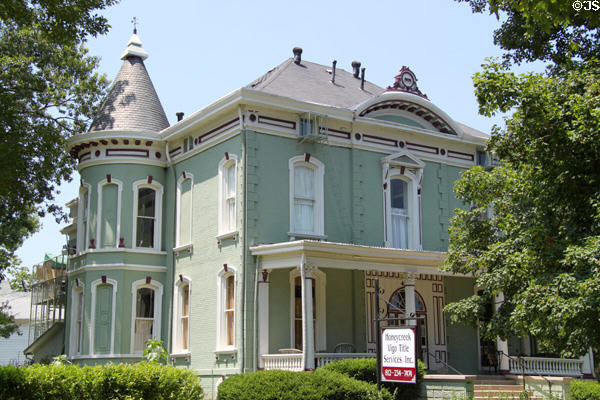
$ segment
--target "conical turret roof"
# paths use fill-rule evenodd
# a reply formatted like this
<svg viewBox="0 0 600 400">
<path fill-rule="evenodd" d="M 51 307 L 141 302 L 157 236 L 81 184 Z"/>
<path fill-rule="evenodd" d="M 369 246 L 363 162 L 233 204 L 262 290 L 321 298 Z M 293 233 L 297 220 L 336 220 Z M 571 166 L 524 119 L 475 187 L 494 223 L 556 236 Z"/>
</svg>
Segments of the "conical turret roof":
<svg viewBox="0 0 600 400">
<path fill-rule="evenodd" d="M 169 123 L 154 87 L 143 62 L 149 55 L 143 48 L 139 38 L 135 32 L 128 42 L 128 46 L 121 58 L 124 62 L 117 76 L 111 86 L 96 115 L 90 127 L 89 132 L 110 130 L 129 131 L 147 131 L 158 132 L 168 127 Z"/>
</svg>

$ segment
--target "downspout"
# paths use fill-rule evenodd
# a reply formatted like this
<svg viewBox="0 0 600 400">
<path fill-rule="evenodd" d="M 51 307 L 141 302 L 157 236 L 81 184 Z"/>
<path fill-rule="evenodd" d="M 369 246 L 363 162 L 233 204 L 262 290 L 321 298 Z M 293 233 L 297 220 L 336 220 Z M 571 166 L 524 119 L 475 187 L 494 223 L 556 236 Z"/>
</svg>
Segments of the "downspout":
<svg viewBox="0 0 600 400">
<path fill-rule="evenodd" d="M 241 358 L 241 366 L 240 366 L 242 373 L 245 372 L 246 346 L 246 317 L 247 307 L 246 309 L 247 289 L 246 280 L 248 276 L 246 257 L 247 248 L 247 195 L 246 191 L 247 185 L 247 157 L 246 138 L 244 122 L 244 118 L 241 105 L 238 105 L 238 115 L 240 126 L 240 130 L 242 138 L 243 169 L 244 173 L 243 186 L 242 190 L 243 194 L 243 234 L 241 235 L 242 243 L 242 258 L 243 272 L 242 283 L 243 301 L 241 302 L 242 310 L 242 344 L 244 353 Z"/>
<path fill-rule="evenodd" d="M 169 323 L 168 336 L 167 349 L 169 349 L 169 354 L 173 354 L 172 342 L 173 330 L 172 332 L 173 324 L 173 318 L 172 318 L 174 299 L 174 294 L 172 291 L 169 301 L 169 309 L 168 313 Z M 176 173 L 171 160 L 169 152 L 169 145 L 167 140 L 165 153 L 167 160 L 167 168 L 171 169 L 173 176 L 174 190 L 175 196 L 177 192 L 177 184 Z M 175 254 L 172 250 L 172 246 L 171 245 L 172 261 L 172 288 L 173 290 L 175 279 Z M 176 243 L 175 242 L 175 237 L 176 233 L 175 226 L 173 226 L 172 233 L 172 244 Z M 175 198 L 174 205 L 174 218 L 176 215 L 176 210 L 177 202 Z M 168 363 L 171 360 L 167 360 Z"/>
</svg>

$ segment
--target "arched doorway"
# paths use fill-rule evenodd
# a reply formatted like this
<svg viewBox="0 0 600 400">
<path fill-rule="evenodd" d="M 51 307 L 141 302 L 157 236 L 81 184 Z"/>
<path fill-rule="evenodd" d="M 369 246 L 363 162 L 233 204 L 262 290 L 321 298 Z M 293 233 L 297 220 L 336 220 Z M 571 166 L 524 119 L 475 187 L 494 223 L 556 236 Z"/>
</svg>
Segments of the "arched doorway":
<svg viewBox="0 0 600 400">
<path fill-rule="evenodd" d="M 416 330 L 416 338 L 417 344 L 416 349 L 418 358 L 425 363 L 426 368 L 428 368 L 428 358 L 427 319 L 427 311 L 422 296 L 415 290 L 415 304 L 416 316 L 421 318 L 417 319 Z M 387 307 L 387 318 L 398 318 L 405 317 L 406 302 L 405 295 L 405 288 L 401 287 L 394 292 L 390 297 Z M 392 326 L 407 325 L 407 321 L 389 321 L 387 325 Z"/>
</svg>

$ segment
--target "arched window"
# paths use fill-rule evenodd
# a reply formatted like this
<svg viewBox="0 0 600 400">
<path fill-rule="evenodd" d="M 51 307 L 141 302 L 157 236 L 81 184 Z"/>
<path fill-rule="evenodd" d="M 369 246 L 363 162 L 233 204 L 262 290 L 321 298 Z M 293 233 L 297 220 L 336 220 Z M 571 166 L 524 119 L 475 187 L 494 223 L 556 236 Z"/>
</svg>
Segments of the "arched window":
<svg viewBox="0 0 600 400">
<path fill-rule="evenodd" d="M 295 157 L 289 160 L 289 174 L 290 186 L 289 190 L 290 206 L 290 230 L 288 235 L 292 237 L 304 237 L 324 239 L 324 197 L 323 186 L 324 164 L 308 154 Z"/>
<path fill-rule="evenodd" d="M 176 241 L 176 248 L 183 246 L 190 245 L 192 241 L 192 234 L 193 200 L 192 196 L 193 184 L 193 175 L 188 172 L 183 172 L 177 182 L 177 192 Z"/>
<path fill-rule="evenodd" d="M 406 249 L 421 249 L 421 218 L 420 195 L 420 186 L 423 170 L 425 164 L 407 151 L 405 151 L 382 158 L 383 171 L 385 243 L 387 247 Z"/>
<path fill-rule="evenodd" d="M 80 189 L 78 209 L 78 218 L 79 220 L 77 232 L 77 252 L 85 251 L 88 247 L 89 243 L 89 220 L 89 216 L 90 194 L 91 186 L 88 184 L 82 182 L 82 185 Z"/>
<path fill-rule="evenodd" d="M 222 350 L 235 349 L 235 338 L 236 298 L 236 276 L 235 269 L 229 266 L 225 272 L 225 268 L 219 273 L 218 290 L 218 305 L 217 328 L 217 349 Z"/>
<path fill-rule="evenodd" d="M 189 278 L 181 276 L 175 286 L 176 299 L 175 304 L 175 310 L 174 314 L 175 318 L 173 326 L 174 327 L 173 338 L 174 338 L 173 343 L 174 352 L 179 353 L 189 352 L 189 332 L 190 310 L 190 289 L 191 283 Z"/>
<path fill-rule="evenodd" d="M 427 312 L 424 300 L 420 294 L 415 290 L 415 308 L 417 320 L 416 325 L 417 354 L 418 358 L 428 365 L 428 347 L 427 324 Z M 387 308 L 387 317 L 392 318 L 407 317 L 406 312 L 406 301 L 405 288 L 401 287 L 391 295 Z M 398 321 L 391 321 L 389 325 L 404 325 L 398 323 Z"/>
<path fill-rule="evenodd" d="M 117 280 L 103 278 L 94 281 L 91 285 L 91 291 L 92 295 L 91 308 L 90 354 L 114 354 L 114 339 L 116 306 Z"/>
<path fill-rule="evenodd" d="M 122 182 L 111 177 L 110 182 L 107 178 L 98 183 L 97 225 L 96 230 L 97 244 L 98 248 L 115 247 L 119 246 L 120 228 L 121 202 L 122 192 Z"/>
<path fill-rule="evenodd" d="M 163 186 L 149 178 L 147 181 L 145 180 L 134 182 L 133 186 L 134 198 L 133 247 L 160 250 L 161 246 L 161 239 L 160 235 L 161 231 L 162 201 Z"/>
<path fill-rule="evenodd" d="M 236 210 L 237 184 L 237 155 L 227 153 L 227 156 L 220 161 L 219 166 L 219 191 L 218 224 L 218 235 L 220 236 L 235 233 L 237 232 L 237 214 Z"/>
<path fill-rule="evenodd" d="M 71 356 L 82 354 L 83 346 L 82 347 L 83 335 L 84 313 L 84 286 L 77 277 L 72 285 L 71 300 L 71 319 L 70 342 L 70 350 L 69 352 Z"/>
<path fill-rule="evenodd" d="M 139 353 L 144 350 L 146 341 L 150 339 L 160 339 L 161 321 L 161 309 L 163 285 L 156 281 L 147 278 L 133 283 L 132 288 L 132 310 L 131 345 L 131 353 Z"/>
</svg>

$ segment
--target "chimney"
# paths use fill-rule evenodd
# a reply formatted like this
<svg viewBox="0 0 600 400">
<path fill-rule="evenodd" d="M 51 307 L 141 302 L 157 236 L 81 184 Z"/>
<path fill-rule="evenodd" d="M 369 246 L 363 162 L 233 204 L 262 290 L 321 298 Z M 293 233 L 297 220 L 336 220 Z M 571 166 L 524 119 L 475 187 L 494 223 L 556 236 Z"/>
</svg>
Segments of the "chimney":
<svg viewBox="0 0 600 400">
<path fill-rule="evenodd" d="M 364 90 L 365 76 L 365 70 L 364 66 L 361 70 L 361 90 Z"/>
<path fill-rule="evenodd" d="M 182 120 L 184 116 L 184 112 L 178 112 L 176 113 L 177 119 L 178 122 Z"/>
<path fill-rule="evenodd" d="M 294 47 L 293 49 L 294 59 L 294 63 L 295 63 L 299 65 L 301 61 L 302 48 L 300 47 Z"/>
<path fill-rule="evenodd" d="M 353 71 L 353 76 L 358 79 L 359 78 L 359 74 L 361 63 L 362 62 L 357 61 L 353 61 L 351 65 L 352 65 Z"/>
<path fill-rule="evenodd" d="M 332 72 L 332 77 L 331 82 L 334 83 L 335 83 L 336 67 L 337 61 L 335 60 L 333 60 L 332 65 L 333 63 Z"/>
</svg>

